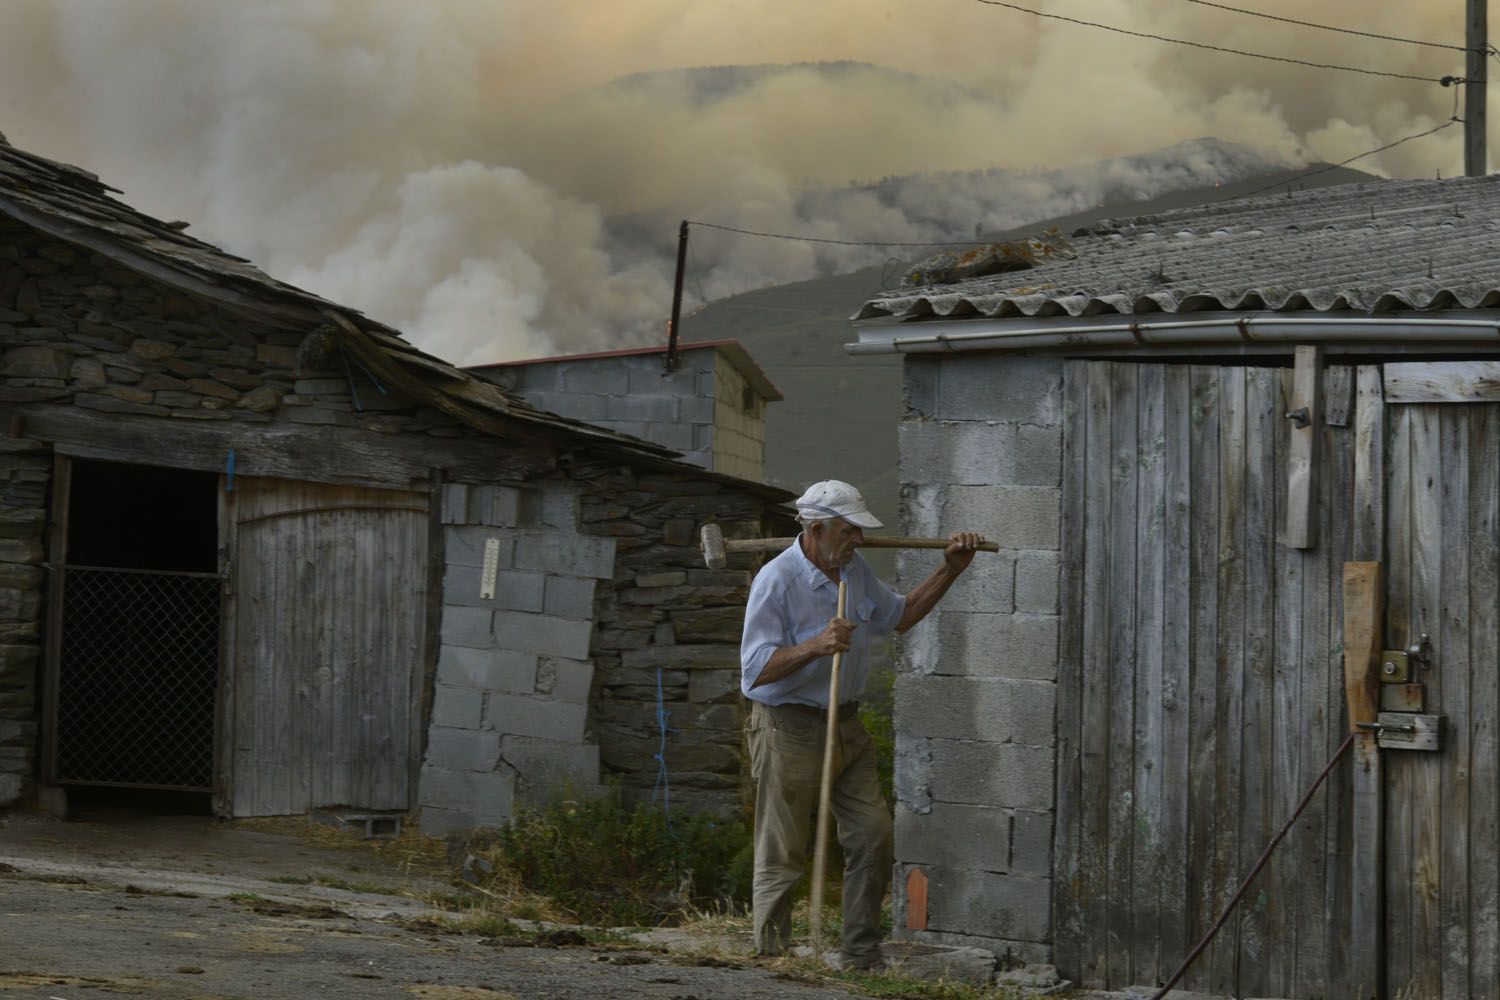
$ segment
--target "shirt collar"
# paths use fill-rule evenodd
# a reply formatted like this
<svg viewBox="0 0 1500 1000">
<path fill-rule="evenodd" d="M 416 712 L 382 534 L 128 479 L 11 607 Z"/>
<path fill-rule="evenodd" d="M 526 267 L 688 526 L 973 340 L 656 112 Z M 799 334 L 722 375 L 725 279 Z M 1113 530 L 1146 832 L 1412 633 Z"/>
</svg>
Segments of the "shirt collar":
<svg viewBox="0 0 1500 1000">
<path fill-rule="evenodd" d="M 799 533 L 792 547 L 795 551 L 795 558 L 808 585 L 812 589 L 817 589 L 823 585 L 836 586 L 838 585 L 832 580 L 807 557 L 802 547 L 802 540 L 803 534 Z M 841 575 L 847 576 L 847 566 Z"/>
</svg>

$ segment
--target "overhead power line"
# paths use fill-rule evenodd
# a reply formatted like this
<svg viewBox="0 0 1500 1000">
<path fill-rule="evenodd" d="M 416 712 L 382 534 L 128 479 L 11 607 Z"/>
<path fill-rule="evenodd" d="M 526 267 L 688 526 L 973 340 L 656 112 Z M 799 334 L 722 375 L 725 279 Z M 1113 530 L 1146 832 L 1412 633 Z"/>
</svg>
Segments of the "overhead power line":
<svg viewBox="0 0 1500 1000">
<path fill-rule="evenodd" d="M 1365 75 L 1448 85 L 1455 82 L 1462 82 L 1461 78 L 1451 76 L 1444 78 L 1413 75 L 1338 64 L 1320 63 L 1296 58 L 1249 51 L 1138 31 L 1042 11 L 999 0 L 975 0 L 981 4 L 1005 8 L 1039 17 L 1108 31 L 1134 37 L 1159 41 L 1211 51 L 1314 68 L 1355 73 Z"/>
<path fill-rule="evenodd" d="M 1276 183 L 1259 188 L 1243 194 L 1226 195 L 1226 199 L 1248 198 L 1278 188 L 1302 181 L 1308 178 L 1346 166 L 1358 160 L 1383 152 L 1410 141 L 1426 137 L 1463 122 L 1462 118 L 1455 116 L 1435 127 L 1425 131 L 1403 137 L 1380 147 L 1358 154 L 1338 163 L 1324 166 Z"/>
<path fill-rule="evenodd" d="M 1380 40 L 1466 52 L 1470 50 L 1464 46 L 1382 34 L 1311 22 L 1258 11 L 1235 7 L 1207 0 L 1186 0 L 1186 2 L 1229 12 L 1321 30 Z M 1488 51 L 1495 52 L 1492 46 Z"/>
</svg>

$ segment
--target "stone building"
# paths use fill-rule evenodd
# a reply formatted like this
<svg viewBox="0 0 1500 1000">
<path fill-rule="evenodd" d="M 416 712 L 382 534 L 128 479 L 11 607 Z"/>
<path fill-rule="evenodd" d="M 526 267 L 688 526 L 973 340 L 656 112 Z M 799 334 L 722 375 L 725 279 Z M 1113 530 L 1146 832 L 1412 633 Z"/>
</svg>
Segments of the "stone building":
<svg viewBox="0 0 1500 1000">
<path fill-rule="evenodd" d="M 784 398 L 741 344 L 732 339 L 680 344 L 676 366 L 667 371 L 665 346 L 547 358 L 476 367 L 469 370 L 504 387 L 537 407 L 654 442 L 681 453 L 682 459 L 721 473 L 756 480 L 764 479 L 765 405 Z"/>
<path fill-rule="evenodd" d="M 1001 541 L 1002 557 L 976 566 L 906 642 L 896 686 L 896 924 L 901 934 L 936 943 L 980 945 L 1017 960 L 1054 962 L 1063 978 L 1092 989 L 1163 983 L 1219 917 L 1259 856 L 1331 761 L 1330 774 L 1180 988 L 1217 995 L 1297 997 L 1500 996 L 1500 749 L 1493 720 L 1500 703 L 1500 359 L 1500 284 L 1496 278 L 1500 177 L 1332 187 L 1103 223 L 1067 237 L 979 254 L 989 271 L 890 291 L 863 305 L 851 351 L 902 355 L 908 408 L 900 428 L 903 525 L 911 535 L 973 528 Z"/>
<path fill-rule="evenodd" d="M 292 814 L 323 808 L 419 816 L 423 831 L 441 834 L 505 822 L 516 802 L 591 793 L 607 780 L 648 795 L 659 779 L 660 717 L 671 719 L 664 758 L 675 802 L 724 810 L 736 804 L 740 742 L 723 636 L 749 585 L 746 570 L 707 571 L 695 543 L 698 525 L 716 519 L 731 533 L 781 528 L 783 492 L 686 463 L 661 446 L 549 413 L 413 347 L 385 325 L 273 279 L 241 260 L 116 201 L 96 176 L 0 143 L 0 696 L 0 808 L 101 786 L 193 792 L 221 816 Z"/>
</svg>

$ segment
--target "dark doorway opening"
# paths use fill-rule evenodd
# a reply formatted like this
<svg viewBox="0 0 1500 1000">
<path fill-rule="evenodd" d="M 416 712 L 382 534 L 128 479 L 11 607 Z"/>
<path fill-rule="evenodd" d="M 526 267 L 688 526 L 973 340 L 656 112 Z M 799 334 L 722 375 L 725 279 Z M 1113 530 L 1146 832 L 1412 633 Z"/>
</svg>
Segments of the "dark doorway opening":
<svg viewBox="0 0 1500 1000">
<path fill-rule="evenodd" d="M 111 788 L 186 793 L 195 811 L 207 811 L 213 776 L 215 706 L 219 661 L 219 623 L 222 582 L 217 573 L 217 478 L 216 474 L 75 459 L 71 468 L 60 622 L 52 703 L 52 783 L 79 788 Z M 159 799 L 178 812 L 183 804 L 182 795 L 141 796 L 137 804 L 147 809 Z"/>
</svg>

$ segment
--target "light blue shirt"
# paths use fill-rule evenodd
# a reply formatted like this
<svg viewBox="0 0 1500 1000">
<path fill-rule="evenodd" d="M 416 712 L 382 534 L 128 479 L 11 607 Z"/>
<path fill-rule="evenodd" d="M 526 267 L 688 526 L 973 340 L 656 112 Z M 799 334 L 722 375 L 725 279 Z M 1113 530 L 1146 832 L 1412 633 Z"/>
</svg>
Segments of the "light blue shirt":
<svg viewBox="0 0 1500 1000">
<path fill-rule="evenodd" d="M 837 614 L 838 585 L 805 557 L 799 536 L 796 542 L 763 566 L 753 581 L 747 604 L 741 649 L 742 692 L 750 699 L 772 705 L 796 704 L 827 707 L 832 656 L 819 657 L 781 681 L 751 687 L 777 649 L 795 646 L 819 634 Z M 888 588 L 857 552 L 841 572 L 847 584 L 845 617 L 857 625 L 840 665 L 840 703 L 859 698 L 868 677 L 871 642 L 878 636 L 891 635 L 904 613 L 905 598 Z"/>
</svg>

